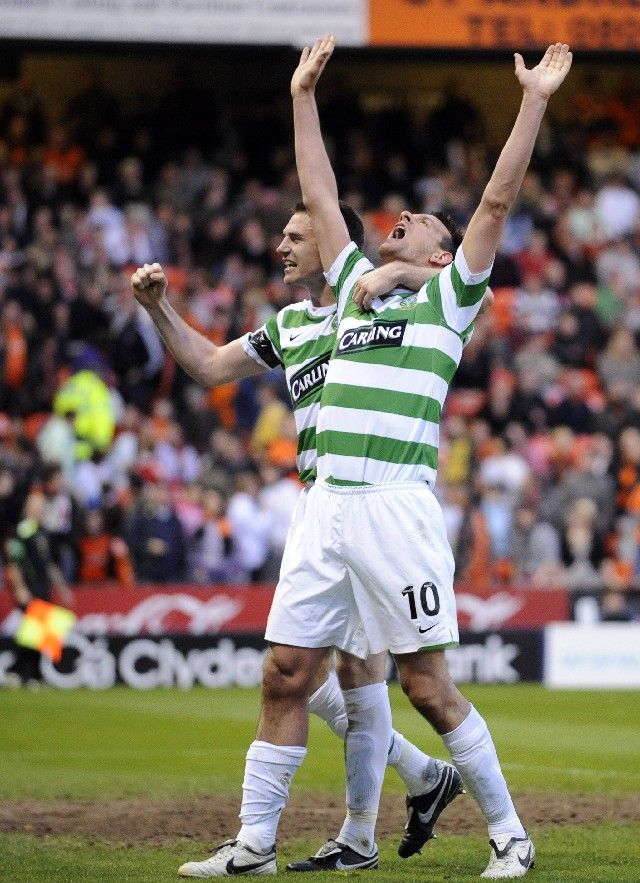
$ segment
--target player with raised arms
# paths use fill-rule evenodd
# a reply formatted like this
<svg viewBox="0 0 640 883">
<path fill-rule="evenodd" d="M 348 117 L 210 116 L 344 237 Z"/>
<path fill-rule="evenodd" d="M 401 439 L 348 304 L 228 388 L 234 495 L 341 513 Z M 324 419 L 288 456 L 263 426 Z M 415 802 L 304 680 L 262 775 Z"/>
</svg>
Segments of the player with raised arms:
<svg viewBox="0 0 640 883">
<path fill-rule="evenodd" d="M 338 301 L 337 345 L 328 367 L 317 424 L 318 478 L 307 499 L 305 535 L 315 537 L 299 561 L 287 560 L 281 583 L 300 568 L 330 577 L 305 584 L 270 616 L 266 637 L 314 647 L 315 636 L 295 633 L 301 605 L 321 623 L 340 606 L 345 623 L 359 617 L 366 633 L 369 653 L 389 649 L 394 655 L 403 689 L 412 703 L 440 735 L 466 785 L 478 803 L 489 825 L 490 857 L 484 878 L 518 878 L 534 864 L 535 850 L 514 808 L 486 722 L 455 686 L 448 671 L 444 650 L 459 641 L 453 585 L 454 564 L 441 510 L 433 491 L 437 468 L 440 418 L 448 390 L 481 304 L 506 218 L 520 189 L 548 101 L 566 77 L 573 59 L 567 44 L 550 45 L 539 64 L 528 70 L 520 54 L 515 55 L 515 72 L 524 94 L 515 123 L 461 242 L 442 217 L 403 211 L 379 252 L 384 263 L 397 259 L 441 271 L 412 298 L 399 290 L 381 299 L 379 287 L 385 268 L 375 269 L 350 238 L 339 213 L 336 181 L 322 139 L 314 89 L 334 48 L 334 37 L 326 36 L 304 50 L 292 80 L 296 159 L 303 197 L 315 231 L 326 277 Z M 330 589 L 342 578 L 340 598 Z"/>
</svg>

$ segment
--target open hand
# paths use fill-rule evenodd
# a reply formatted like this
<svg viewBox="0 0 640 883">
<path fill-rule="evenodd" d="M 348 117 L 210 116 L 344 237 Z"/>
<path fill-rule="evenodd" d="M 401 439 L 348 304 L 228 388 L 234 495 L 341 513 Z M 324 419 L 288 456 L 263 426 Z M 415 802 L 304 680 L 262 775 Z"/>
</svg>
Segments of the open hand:
<svg viewBox="0 0 640 883">
<path fill-rule="evenodd" d="M 568 74 L 572 61 L 572 54 L 567 44 L 557 43 L 548 47 L 540 63 L 530 70 L 526 68 L 522 57 L 519 53 L 515 53 L 515 73 L 525 93 L 531 93 L 546 100 L 557 90 Z"/>
<path fill-rule="evenodd" d="M 148 308 L 155 306 L 166 293 L 167 285 L 167 279 L 163 270 L 159 263 L 146 264 L 135 271 L 131 278 L 131 285 L 133 293 L 137 300 L 143 307 Z"/>
<path fill-rule="evenodd" d="M 316 40 L 311 48 L 305 46 L 302 52 L 298 66 L 294 72 L 291 82 L 291 92 L 292 96 L 305 92 L 313 91 L 335 47 L 335 37 L 331 35 L 326 35 Z"/>
</svg>

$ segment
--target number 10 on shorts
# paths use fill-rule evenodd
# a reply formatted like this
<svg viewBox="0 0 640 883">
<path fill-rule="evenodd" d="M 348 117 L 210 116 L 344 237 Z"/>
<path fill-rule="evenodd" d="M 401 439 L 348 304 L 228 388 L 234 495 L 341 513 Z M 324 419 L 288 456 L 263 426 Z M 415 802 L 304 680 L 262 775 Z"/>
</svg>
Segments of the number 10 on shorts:
<svg viewBox="0 0 640 883">
<path fill-rule="evenodd" d="M 428 581 L 422 584 L 419 591 L 419 600 L 421 608 L 425 615 L 430 616 L 435 616 L 439 613 L 440 607 L 440 601 L 437 588 L 432 582 Z M 409 611 L 411 620 L 416 620 L 418 616 L 416 598 L 416 593 L 413 585 L 409 585 L 404 588 L 401 594 L 408 599 Z M 425 632 L 429 629 L 423 629 L 419 627 L 419 632 Z"/>
</svg>

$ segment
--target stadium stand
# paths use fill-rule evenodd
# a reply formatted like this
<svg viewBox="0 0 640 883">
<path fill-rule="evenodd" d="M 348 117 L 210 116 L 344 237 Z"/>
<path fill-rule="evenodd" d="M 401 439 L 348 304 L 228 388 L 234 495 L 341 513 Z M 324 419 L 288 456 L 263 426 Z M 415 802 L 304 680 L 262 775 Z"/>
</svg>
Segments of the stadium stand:
<svg viewBox="0 0 640 883">
<path fill-rule="evenodd" d="M 130 294 L 131 269 L 156 259 L 167 268 L 172 302 L 188 322 L 219 345 L 255 327 L 290 300 L 275 247 L 298 194 L 288 119 L 275 114 L 258 149 L 251 115 L 204 123 L 198 97 L 176 87 L 174 101 L 147 119 L 130 119 L 104 86 L 89 80 L 61 119 L 51 120 L 34 92 L 23 84 L 0 108 L 0 517 L 4 539 L 14 530 L 28 488 L 39 484 L 47 495 L 45 521 L 66 579 L 215 582 L 242 584 L 274 579 L 296 488 L 294 429 L 282 379 L 277 373 L 206 392 L 195 386 L 165 351 L 152 324 Z M 491 276 L 496 304 L 479 322 L 454 383 L 442 429 L 439 489 L 460 579 L 542 587 L 595 588 L 606 596 L 605 617 L 639 618 L 640 611 L 627 600 L 640 578 L 640 137 L 637 96 L 620 91 L 586 103 L 581 93 L 543 133 Z M 406 200 L 422 211 L 446 210 L 464 225 L 480 193 L 492 162 L 481 116 L 467 96 L 447 95 L 416 133 L 408 112 L 365 109 L 349 114 L 339 100 L 325 114 L 343 195 L 365 218 L 371 255 Z"/>
</svg>

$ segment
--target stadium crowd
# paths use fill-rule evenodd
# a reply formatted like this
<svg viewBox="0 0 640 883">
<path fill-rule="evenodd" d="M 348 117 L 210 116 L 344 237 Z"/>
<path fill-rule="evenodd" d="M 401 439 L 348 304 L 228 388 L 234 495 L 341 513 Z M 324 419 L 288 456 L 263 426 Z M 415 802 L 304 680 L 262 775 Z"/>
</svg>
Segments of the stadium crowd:
<svg viewBox="0 0 640 883">
<path fill-rule="evenodd" d="M 289 520 L 299 488 L 295 470 L 296 430 L 280 373 L 207 391 L 194 384 L 165 352 L 155 328 L 131 295 L 130 274 L 137 265 L 158 260 L 168 272 L 172 302 L 190 324 L 219 345 L 257 327 L 292 298 L 305 295 L 285 288 L 276 247 L 298 194 L 288 114 L 248 108 L 242 119 L 206 105 L 201 89 L 177 84 L 147 119 L 130 117 L 91 70 L 60 120 L 50 120 L 29 82 L 20 82 L 0 109 L 0 519 L 5 540 L 19 520 L 28 490 L 37 484 L 47 498 L 42 523 L 67 582 L 246 582 L 275 580 Z M 615 93 L 604 94 L 587 78 L 583 89 L 544 127 L 491 277 L 496 303 L 478 322 L 451 390 L 441 430 L 440 495 L 457 564 L 457 581 L 603 590 L 603 615 L 615 619 L 639 617 L 628 590 L 640 583 L 640 93 L 623 81 Z M 419 126 L 408 108 L 370 111 L 351 95 L 334 98 L 323 112 L 343 197 L 364 216 L 371 258 L 406 203 L 422 211 L 445 210 L 464 226 L 492 167 L 492 144 L 479 111 L 453 82 Z"/>
</svg>

